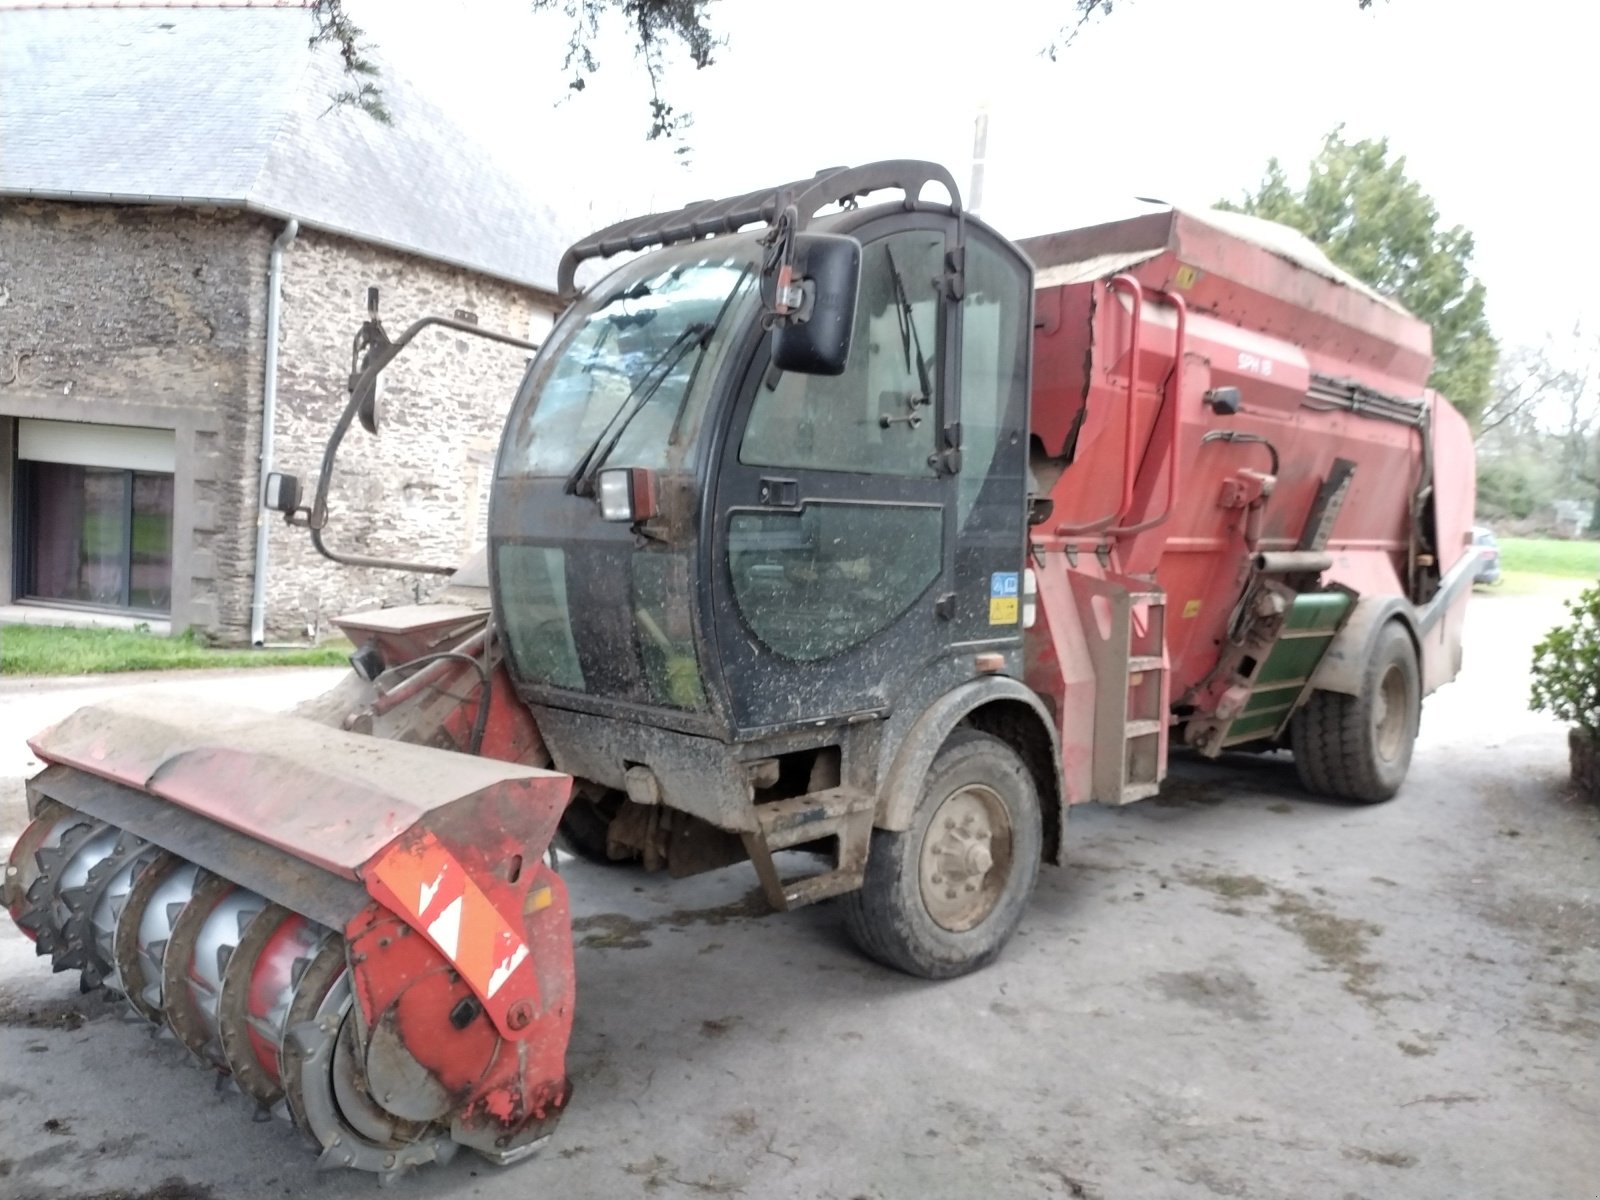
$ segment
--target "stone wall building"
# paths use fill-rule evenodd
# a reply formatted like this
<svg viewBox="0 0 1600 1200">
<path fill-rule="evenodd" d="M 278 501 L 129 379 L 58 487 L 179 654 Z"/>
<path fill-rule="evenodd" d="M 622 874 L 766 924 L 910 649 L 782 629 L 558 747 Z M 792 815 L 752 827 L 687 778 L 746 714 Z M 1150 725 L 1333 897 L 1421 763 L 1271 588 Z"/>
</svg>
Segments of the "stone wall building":
<svg viewBox="0 0 1600 1200">
<path fill-rule="evenodd" d="M 483 326 L 539 342 L 558 308 L 551 288 L 567 232 L 390 67 L 383 79 L 392 125 L 329 102 L 342 85 L 336 54 L 308 48 L 311 16 L 301 8 L 139 6 L 108 9 L 0 9 L 0 506 L 0 601 L 76 606 L 149 615 L 226 642 L 321 635 L 340 611 L 415 598 L 438 579 L 342 567 L 316 554 L 305 534 L 260 507 L 263 461 L 313 484 L 325 441 L 347 399 L 351 339 L 365 316 L 367 288 L 379 287 L 382 322 L 393 337 L 421 315 L 469 313 Z M 491 453 L 529 352 L 431 329 L 384 374 L 382 430 L 376 440 L 357 427 L 346 440 L 332 494 L 328 543 L 356 552 L 451 563 L 482 544 Z M 268 375 L 267 332 L 277 304 L 276 368 Z M 263 445 L 263 411 L 273 413 L 274 435 Z"/>
</svg>

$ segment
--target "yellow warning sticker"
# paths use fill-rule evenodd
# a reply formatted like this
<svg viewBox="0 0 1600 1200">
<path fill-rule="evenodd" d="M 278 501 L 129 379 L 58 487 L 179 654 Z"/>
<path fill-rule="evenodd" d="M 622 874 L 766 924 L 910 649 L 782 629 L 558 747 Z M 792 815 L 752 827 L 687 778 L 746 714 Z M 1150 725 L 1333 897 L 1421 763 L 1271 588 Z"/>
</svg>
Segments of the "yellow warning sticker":
<svg viewBox="0 0 1600 1200">
<path fill-rule="evenodd" d="M 1202 605 L 1200 599 L 1191 599 L 1185 605 L 1182 613 L 1183 619 L 1191 619 L 1198 615 L 1201 610 Z"/>
<path fill-rule="evenodd" d="M 994 625 L 1015 624 L 1019 618 L 1019 599 L 1015 596 L 1008 597 L 992 597 L 990 601 L 989 618 L 989 624 Z"/>
<path fill-rule="evenodd" d="M 1174 279 L 1174 286 L 1179 289 L 1188 289 L 1198 280 L 1200 273 L 1195 267 L 1185 264 L 1179 264 Z"/>
</svg>

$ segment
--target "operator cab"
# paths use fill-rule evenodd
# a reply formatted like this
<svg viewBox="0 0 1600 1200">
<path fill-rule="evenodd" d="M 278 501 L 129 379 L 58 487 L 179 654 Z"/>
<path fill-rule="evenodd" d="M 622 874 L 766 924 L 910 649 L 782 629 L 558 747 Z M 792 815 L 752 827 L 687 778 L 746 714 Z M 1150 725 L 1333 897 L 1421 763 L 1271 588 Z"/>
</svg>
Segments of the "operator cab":
<svg viewBox="0 0 1600 1200">
<path fill-rule="evenodd" d="M 841 729 L 913 712 L 982 669 L 1020 676 L 1032 267 L 1007 240 L 949 203 L 906 198 L 857 207 L 853 197 L 883 185 L 844 171 L 835 191 L 812 197 L 847 202 L 843 211 L 743 232 L 695 235 L 711 205 L 631 223 L 634 234 L 605 231 L 568 254 L 599 257 L 656 234 L 669 243 L 624 263 L 572 303 L 531 367 L 507 420 L 490 507 L 490 561 L 496 618 L 517 685 L 563 769 L 604 782 L 626 763 L 668 759 L 687 742 L 754 743 L 777 736 L 828 739 Z M 781 213 L 784 190 L 750 197 Z M 798 314 L 781 301 L 804 296 Z"/>
</svg>

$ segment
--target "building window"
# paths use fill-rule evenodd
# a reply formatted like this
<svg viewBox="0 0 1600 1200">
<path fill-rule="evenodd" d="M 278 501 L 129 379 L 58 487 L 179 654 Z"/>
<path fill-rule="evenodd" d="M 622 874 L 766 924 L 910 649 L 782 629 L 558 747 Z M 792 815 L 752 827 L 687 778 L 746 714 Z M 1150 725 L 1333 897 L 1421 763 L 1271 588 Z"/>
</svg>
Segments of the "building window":
<svg viewBox="0 0 1600 1200">
<path fill-rule="evenodd" d="M 141 469 L 136 465 L 108 465 L 56 460 L 87 456 L 79 453 L 89 442 L 67 430 L 44 428 L 67 423 L 24 422 L 19 446 L 17 547 L 19 591 L 23 598 L 163 615 L 171 610 L 174 482 L 172 471 Z M 90 427 L 103 443 L 113 427 Z"/>
</svg>

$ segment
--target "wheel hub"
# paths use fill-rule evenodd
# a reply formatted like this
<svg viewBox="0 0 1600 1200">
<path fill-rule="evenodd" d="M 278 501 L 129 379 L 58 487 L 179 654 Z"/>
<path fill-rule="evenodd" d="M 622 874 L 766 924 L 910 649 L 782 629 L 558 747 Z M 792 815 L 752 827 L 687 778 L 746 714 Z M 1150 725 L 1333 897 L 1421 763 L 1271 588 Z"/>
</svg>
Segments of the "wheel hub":
<svg viewBox="0 0 1600 1200">
<path fill-rule="evenodd" d="M 1408 715 L 1405 678 L 1399 666 L 1391 665 L 1385 673 L 1374 697 L 1373 715 L 1378 753 L 1387 761 L 1393 761 L 1401 752 Z"/>
<path fill-rule="evenodd" d="M 919 873 L 923 901 L 931 918 L 941 927 L 952 932 L 964 932 L 977 926 L 992 912 L 999 899 L 1009 871 L 1011 829 L 1005 807 L 997 792 L 980 785 L 967 785 L 952 793 L 937 809 L 925 835 Z"/>
</svg>

